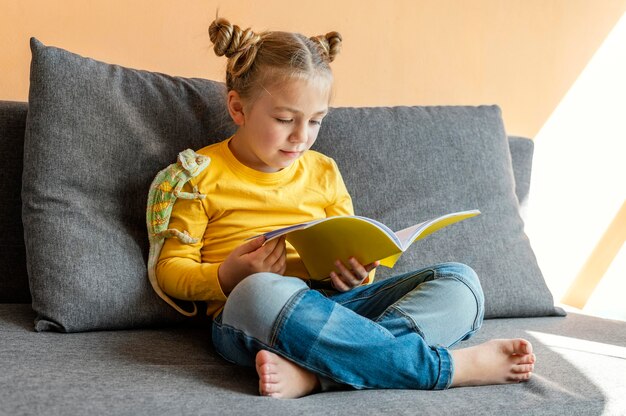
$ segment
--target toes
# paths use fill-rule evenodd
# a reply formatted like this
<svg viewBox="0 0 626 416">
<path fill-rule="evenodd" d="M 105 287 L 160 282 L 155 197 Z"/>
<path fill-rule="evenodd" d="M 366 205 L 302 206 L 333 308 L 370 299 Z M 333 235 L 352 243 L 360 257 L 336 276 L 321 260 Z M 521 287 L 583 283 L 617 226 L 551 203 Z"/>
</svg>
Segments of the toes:
<svg viewBox="0 0 626 416">
<path fill-rule="evenodd" d="M 274 387 L 276 387 L 271 383 L 267 383 L 263 382 L 262 385 L 262 390 L 265 396 L 266 395 L 270 395 L 273 393 L 275 393 Z"/>
<path fill-rule="evenodd" d="M 508 378 L 508 382 L 513 383 L 517 383 L 524 382 L 528 381 L 531 377 L 532 373 L 528 372 L 530 373 L 525 373 L 513 374 Z"/>
<path fill-rule="evenodd" d="M 276 364 L 272 360 L 272 354 L 267 351 L 260 351 L 257 355 L 255 360 L 256 368 L 259 378 L 259 391 L 260 395 L 274 397 L 279 389 L 278 383 L 279 381 L 279 377 Z"/>
<path fill-rule="evenodd" d="M 521 364 L 519 365 L 513 366 L 512 371 L 515 373 L 530 373 L 534 371 L 534 364 Z"/>
<path fill-rule="evenodd" d="M 278 397 L 280 396 L 279 392 L 281 391 L 281 387 L 278 382 L 270 381 L 264 378 L 259 378 L 259 392 L 261 396 Z"/>
<path fill-rule="evenodd" d="M 264 373 L 276 373 L 276 363 L 272 360 L 273 354 L 268 351 L 262 350 L 257 353 L 255 361 L 256 369 L 260 377 Z"/>
<path fill-rule="evenodd" d="M 257 373 L 259 376 L 259 378 L 263 378 L 265 375 L 269 375 L 275 373 L 275 366 L 270 363 L 265 363 L 261 364 L 257 364 L 256 367 Z"/>
<path fill-rule="evenodd" d="M 257 354 L 255 358 L 255 362 L 257 367 L 261 366 L 262 365 L 271 361 L 272 354 L 268 351 L 264 350 L 260 350 Z"/>
<path fill-rule="evenodd" d="M 523 355 L 532 354 L 533 352 L 532 344 L 528 341 L 519 337 L 518 339 L 514 339 L 506 340 L 501 345 L 505 353 L 512 355 Z"/>
<path fill-rule="evenodd" d="M 264 383 L 277 383 L 278 381 L 278 375 L 274 373 L 266 372 L 262 372 L 260 376 L 259 377 L 260 381 Z"/>
<path fill-rule="evenodd" d="M 516 360 L 515 359 L 516 364 L 533 364 L 536 362 L 536 358 L 535 354 L 528 354 L 526 355 L 518 356 Z"/>
<path fill-rule="evenodd" d="M 520 352 L 524 354 L 532 354 L 533 351 L 532 344 L 528 341 L 524 339 L 518 339 L 517 342 L 518 343 L 517 347 L 518 347 L 516 352 Z"/>
</svg>

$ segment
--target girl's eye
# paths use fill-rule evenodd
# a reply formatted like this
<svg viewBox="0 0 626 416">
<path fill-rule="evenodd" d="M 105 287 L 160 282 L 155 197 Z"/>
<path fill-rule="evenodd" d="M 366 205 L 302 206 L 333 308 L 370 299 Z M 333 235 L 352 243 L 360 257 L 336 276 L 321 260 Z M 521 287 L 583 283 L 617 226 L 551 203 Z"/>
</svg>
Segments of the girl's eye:
<svg viewBox="0 0 626 416">
<path fill-rule="evenodd" d="M 282 124 L 288 124 L 293 123 L 294 120 L 292 119 L 288 119 L 276 118 L 277 121 Z M 320 120 L 309 120 L 309 122 L 311 125 L 320 126 L 322 123 L 322 121 Z"/>
</svg>

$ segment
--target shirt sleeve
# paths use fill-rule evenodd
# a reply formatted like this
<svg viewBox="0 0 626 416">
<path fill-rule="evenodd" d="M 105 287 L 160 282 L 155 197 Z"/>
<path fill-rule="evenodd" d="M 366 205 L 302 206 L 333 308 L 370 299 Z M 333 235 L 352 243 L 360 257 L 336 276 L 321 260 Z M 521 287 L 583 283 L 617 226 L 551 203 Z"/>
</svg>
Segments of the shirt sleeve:
<svg viewBox="0 0 626 416">
<path fill-rule="evenodd" d="M 218 277 L 219 263 L 203 263 L 201 259 L 201 251 L 204 235 L 209 219 L 202 201 L 197 199 L 191 200 L 178 198 L 175 203 L 172 210 L 169 226 L 182 232 L 186 230 L 192 237 L 198 239 L 198 243 L 188 244 L 181 242 L 175 237 L 165 239 L 156 268 L 157 281 L 164 292 L 170 296 L 183 300 L 214 301 L 225 301 L 226 297 L 221 288 Z M 184 191 L 191 192 L 193 188 L 189 181 L 183 188 Z"/>
<path fill-rule="evenodd" d="M 346 187 L 340 172 L 334 160 L 332 160 L 332 174 L 334 177 L 330 184 L 335 188 L 327 190 L 330 192 L 334 192 L 334 197 L 329 206 L 325 208 L 326 217 L 348 215 L 354 215 L 354 211 L 351 197 Z"/>
</svg>

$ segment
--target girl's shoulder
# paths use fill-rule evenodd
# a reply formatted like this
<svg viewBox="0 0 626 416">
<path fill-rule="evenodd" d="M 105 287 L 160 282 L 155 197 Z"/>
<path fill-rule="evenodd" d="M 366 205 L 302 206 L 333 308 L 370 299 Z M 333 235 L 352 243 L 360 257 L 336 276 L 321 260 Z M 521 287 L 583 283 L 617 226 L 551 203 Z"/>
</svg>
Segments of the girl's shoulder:
<svg viewBox="0 0 626 416">
<path fill-rule="evenodd" d="M 339 168 L 334 159 L 326 155 L 313 150 L 308 150 L 301 159 L 304 169 L 317 181 L 322 184 L 331 184 L 336 182 L 341 175 Z"/>
<path fill-rule="evenodd" d="M 224 142 L 217 142 L 204 147 L 195 151 L 196 153 L 210 158 L 209 166 L 197 175 L 192 181 L 194 185 L 199 184 L 204 181 L 215 175 L 216 172 L 223 171 L 222 165 L 224 164 L 223 157 L 223 150 Z"/>
<path fill-rule="evenodd" d="M 323 167 L 327 169 L 333 170 L 337 168 L 336 163 L 333 158 L 321 153 L 314 150 L 308 150 L 303 156 L 303 160 L 307 163 L 312 164 Z"/>
<path fill-rule="evenodd" d="M 208 156 L 211 160 L 211 164 L 223 164 L 229 157 L 228 140 L 224 140 L 219 142 L 208 145 L 196 151 L 199 155 Z"/>
<path fill-rule="evenodd" d="M 220 152 L 220 147 L 224 145 L 225 142 L 221 141 L 223 142 L 219 142 L 208 145 L 198 150 L 196 150 L 196 153 L 206 156 L 210 157 L 215 155 Z"/>
</svg>

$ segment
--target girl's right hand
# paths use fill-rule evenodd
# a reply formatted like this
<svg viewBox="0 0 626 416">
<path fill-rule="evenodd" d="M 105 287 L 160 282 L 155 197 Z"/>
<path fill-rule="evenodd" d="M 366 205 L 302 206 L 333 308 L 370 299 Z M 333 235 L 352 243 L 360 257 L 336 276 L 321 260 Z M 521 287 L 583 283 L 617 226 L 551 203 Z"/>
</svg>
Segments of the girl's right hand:
<svg viewBox="0 0 626 416">
<path fill-rule="evenodd" d="M 270 272 L 282 275 L 286 269 L 286 245 L 284 236 L 270 241 L 265 245 L 265 236 L 260 236 L 241 245 L 232 251 L 220 266 L 218 270 L 218 277 L 221 287 L 225 294 L 230 293 L 238 283 L 249 275 L 260 272 Z"/>
</svg>

